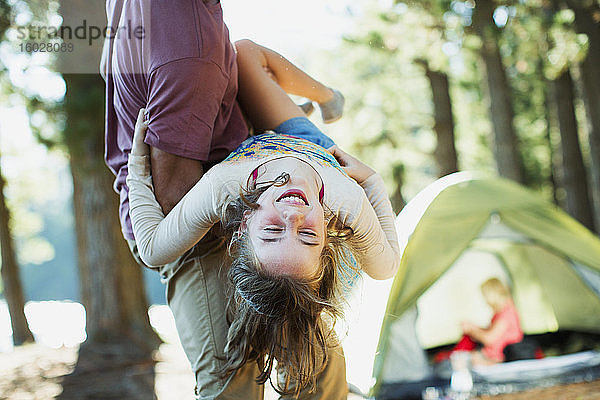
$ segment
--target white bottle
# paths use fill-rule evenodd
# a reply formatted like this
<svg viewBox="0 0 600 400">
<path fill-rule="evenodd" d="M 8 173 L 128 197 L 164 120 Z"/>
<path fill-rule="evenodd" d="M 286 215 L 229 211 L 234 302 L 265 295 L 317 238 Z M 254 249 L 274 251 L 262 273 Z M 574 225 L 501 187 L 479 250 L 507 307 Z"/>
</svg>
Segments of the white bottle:
<svg viewBox="0 0 600 400">
<path fill-rule="evenodd" d="M 457 398 L 463 398 L 468 399 L 473 386 L 472 376 L 470 371 L 471 363 L 471 354 L 467 351 L 456 351 L 452 353 L 450 358 L 453 372 L 452 373 L 450 383 L 450 390 L 458 395 Z"/>
</svg>

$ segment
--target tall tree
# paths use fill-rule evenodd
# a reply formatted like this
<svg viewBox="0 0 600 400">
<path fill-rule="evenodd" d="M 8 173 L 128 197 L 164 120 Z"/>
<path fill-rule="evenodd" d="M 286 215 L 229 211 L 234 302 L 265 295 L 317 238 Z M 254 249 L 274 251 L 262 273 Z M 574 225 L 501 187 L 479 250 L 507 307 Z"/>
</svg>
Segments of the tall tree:
<svg viewBox="0 0 600 400">
<path fill-rule="evenodd" d="M 564 189 L 566 196 L 566 202 L 563 206 L 570 214 L 588 228 L 593 230 L 594 222 L 586 169 L 579 137 L 578 123 L 575 111 L 575 87 L 571 72 L 573 61 L 564 51 L 562 59 L 556 61 L 552 67 L 546 69 L 549 76 L 545 81 L 548 88 L 546 92 L 551 94 L 546 102 L 551 103 L 554 108 L 560 137 L 561 169 L 563 173 L 559 174 L 560 186 Z M 570 41 L 557 33 L 570 33 L 570 28 L 562 29 L 562 20 L 556 16 L 560 11 L 559 0 L 554 0 L 545 4 L 542 8 L 538 10 L 541 21 L 540 30 L 544 37 L 539 46 L 544 48 L 545 54 L 552 48 L 557 46 L 559 41 Z M 550 127 L 552 118 L 548 115 L 547 120 Z"/>
<path fill-rule="evenodd" d="M 594 216 L 596 231 L 600 233 L 600 78 L 599 74 L 600 58 L 600 4 L 595 0 L 566 0 L 567 5 L 575 12 L 575 25 L 578 32 L 587 36 L 588 47 L 586 56 L 580 67 L 584 101 L 587 113 L 589 129 L 588 137 L 590 150 L 592 193 Z"/>
<path fill-rule="evenodd" d="M 5 181 L 0 168 L 0 247 L 2 264 L 0 270 L 2 278 L 3 288 L 3 293 L 8 306 L 13 332 L 13 342 L 16 346 L 28 342 L 33 342 L 34 338 L 29 328 L 27 320 L 24 313 L 24 304 L 25 304 L 18 264 L 16 257 L 13 238 L 11 232 L 10 223 L 11 219 L 9 210 L 6 204 L 4 193 Z"/>
<path fill-rule="evenodd" d="M 502 176 L 524 184 L 523 165 L 519 147 L 519 141 L 513 124 L 514 114 L 512 99 L 513 95 L 502 59 L 498 42 L 500 34 L 493 18 L 496 5 L 495 0 L 478 0 L 473 11 L 472 19 L 475 32 L 481 40 L 480 54 L 485 66 L 485 73 L 490 104 L 490 113 L 494 134 L 494 151 L 498 172 Z"/>
<path fill-rule="evenodd" d="M 434 130 L 436 134 L 436 147 L 434 151 L 434 156 L 437 166 L 437 171 L 438 177 L 442 177 L 451 173 L 458 171 L 458 159 L 455 145 L 454 124 L 454 120 L 449 88 L 450 87 L 448 77 L 446 73 L 432 69 L 427 60 L 423 59 L 414 60 L 425 69 L 425 73 L 429 81 L 432 93 L 434 116 Z"/>
<path fill-rule="evenodd" d="M 574 106 L 574 98 L 573 81 L 569 70 L 565 69 L 556 79 L 552 81 L 561 141 L 560 146 L 562 157 L 562 173 L 561 185 L 565 188 L 567 210 L 570 214 L 588 228 L 593 229 L 594 224 L 587 182 L 587 175 L 582 155 Z"/>
<path fill-rule="evenodd" d="M 555 145 L 552 135 L 552 131 L 554 123 L 553 113 L 551 108 L 552 104 L 550 85 L 549 80 L 544 77 L 543 100 L 543 117 L 546 122 L 545 135 L 547 142 L 550 166 L 548 179 L 552 189 L 552 201 L 558 205 L 560 204 L 559 200 L 558 191 L 559 190 L 555 165 L 556 152 Z M 540 66 L 541 62 L 538 62 L 538 69 L 542 71 L 544 67 Z M 543 76 L 543 72 L 540 71 L 540 76 Z"/>
<path fill-rule="evenodd" d="M 448 10 L 450 3 L 445 0 L 411 0 L 414 12 L 419 14 L 423 17 L 414 25 L 409 28 L 410 35 L 420 39 L 412 42 L 413 61 L 423 68 L 431 90 L 432 107 L 434 124 L 433 128 L 436 138 L 436 145 L 433 154 L 437 169 L 437 176 L 441 177 L 449 174 L 458 171 L 458 158 L 455 143 L 455 124 L 450 93 L 450 87 L 448 75 L 448 58 L 442 50 L 443 44 L 449 41 L 446 31 L 449 30 L 444 20 L 444 15 Z M 388 23 L 399 24 L 404 22 L 392 17 L 394 10 L 388 11 L 390 15 L 387 19 Z"/>
<path fill-rule="evenodd" d="M 404 181 L 405 167 L 401 164 L 396 164 L 392 169 L 392 174 L 393 180 L 396 185 L 396 188 L 390 197 L 393 209 L 396 214 L 400 213 L 406 204 L 405 200 L 402 193 L 402 188 Z"/>
<path fill-rule="evenodd" d="M 406 182 L 409 192 L 413 183 L 420 187 L 433 176 L 443 176 L 456 171 L 458 166 L 457 153 L 454 141 L 454 118 L 449 90 L 449 58 L 444 49 L 448 42 L 456 43 L 453 35 L 451 39 L 446 36 L 442 6 L 435 5 L 435 13 L 432 9 L 434 1 L 409 1 L 410 6 L 398 0 L 390 6 L 382 6 L 380 2 L 373 1 L 364 5 L 365 14 L 361 16 L 362 21 L 352 38 L 347 38 L 346 44 L 352 47 L 352 51 L 343 56 L 351 59 L 353 78 L 347 79 L 356 83 L 351 86 L 358 88 L 356 98 L 360 103 L 353 113 L 346 114 L 353 119 L 352 130 L 362 133 L 354 141 L 358 154 L 366 159 L 374 154 L 373 164 L 399 189 L 394 196 L 394 209 L 399 210 L 403 205 L 401 186 Z M 415 175 L 421 176 L 413 182 Z M 403 174 L 398 174 L 400 166 Z"/>
<path fill-rule="evenodd" d="M 11 320 L 13 335 L 13 344 L 18 345 L 28 342 L 33 342 L 34 338 L 29 328 L 24 312 L 24 307 L 25 301 L 19 272 L 19 268 L 15 252 L 15 248 L 10 225 L 11 217 L 10 212 L 7 206 L 4 194 L 5 181 L 0 167 L 0 243 L 1 259 L 2 263 L 0 269 L 3 286 L 3 293 L 7 303 Z M 11 21 L 11 13 L 12 9 L 7 0 L 0 0 L 0 41 L 4 38 L 4 34 L 10 25 Z M 0 77 L 4 76 L 4 67 L 0 62 Z"/>
<path fill-rule="evenodd" d="M 65 379 L 62 399 L 111 398 L 146 399 L 155 397 L 151 353 L 161 341 L 149 325 L 148 308 L 141 268 L 134 260 L 122 235 L 118 217 L 118 198 L 112 188 L 114 178 L 104 163 L 104 82 L 98 72 L 102 44 L 102 40 L 78 41 L 73 37 L 74 51 L 60 59 L 57 67 L 62 73 L 66 86 L 63 108 L 65 119 L 62 142 L 68 153 L 73 182 L 73 199 L 82 302 L 86 310 L 86 340 L 80 347 L 78 363 L 72 376 Z M 63 0 L 59 6 L 64 26 L 77 27 L 85 22 L 88 27 L 106 27 L 104 3 L 73 0 Z M 126 373 L 132 364 L 147 366 L 144 374 Z M 93 372 L 95 385 L 88 379 L 80 380 Z"/>
</svg>

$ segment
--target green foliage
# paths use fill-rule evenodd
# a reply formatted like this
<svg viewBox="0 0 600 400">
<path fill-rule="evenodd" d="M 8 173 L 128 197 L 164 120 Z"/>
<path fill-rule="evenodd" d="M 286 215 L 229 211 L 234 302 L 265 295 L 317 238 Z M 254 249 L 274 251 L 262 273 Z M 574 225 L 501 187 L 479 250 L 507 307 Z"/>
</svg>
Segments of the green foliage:
<svg viewBox="0 0 600 400">
<path fill-rule="evenodd" d="M 565 9 L 556 12 L 548 11 L 544 18 L 544 27 L 547 31 L 549 47 L 547 53 L 545 65 L 545 74 L 548 79 L 554 79 L 562 73 L 566 69 L 577 63 L 581 62 L 585 56 L 587 48 L 587 38 L 585 35 L 577 34 L 574 29 L 574 14 L 572 10 Z"/>
<path fill-rule="evenodd" d="M 11 12 L 12 10 L 7 0 L 0 0 L 0 40 L 3 38 L 6 31 L 9 27 L 11 23 Z"/>
<path fill-rule="evenodd" d="M 25 106 L 31 119 L 30 124 L 31 131 L 38 141 L 49 148 L 59 147 L 63 140 L 62 133 L 64 126 L 64 115 L 61 111 L 61 100 L 64 93 L 60 93 L 60 86 L 64 86 L 59 74 L 52 72 L 50 66 L 54 59 L 55 55 L 48 53 L 46 59 L 36 54 L 23 53 L 19 46 L 22 41 L 18 39 L 17 28 L 31 26 L 51 26 L 53 20 L 57 18 L 58 2 L 49 0 L 12 1 L 12 9 L 9 15 L 6 36 L 0 35 L 5 55 L 4 59 L 0 58 L 0 96 L 8 97 L 12 105 Z M 48 87 L 59 87 L 53 91 L 49 92 Z M 7 0 L 0 0 L 0 11 L 3 4 Z M 10 65 L 11 75 L 5 73 Z"/>
<path fill-rule="evenodd" d="M 326 66 L 335 63 L 346 66 L 337 73 L 348 100 L 348 110 L 345 119 L 329 130 L 340 145 L 344 145 L 378 169 L 387 181 L 391 193 L 395 188 L 393 169 L 401 164 L 405 170 L 404 192 L 408 197 L 424 187 L 435 175 L 431 154 L 434 144 L 431 94 L 423 70 L 414 62 L 421 60 L 434 70 L 441 71 L 449 75 L 451 98 L 454 112 L 456 141 L 460 165 L 465 169 L 494 173 L 495 165 L 492 152 L 492 132 L 487 101 L 482 90 L 484 69 L 478 55 L 482 39 L 474 33 L 473 20 L 474 1 L 418 0 L 396 1 L 386 8 L 381 1 L 363 1 L 363 13 L 355 17 L 355 27 L 339 49 L 326 55 Z M 587 46 L 586 37 L 574 33 L 574 13 L 568 9 L 549 13 L 548 2 L 537 0 L 499 0 L 495 14 L 493 30 L 499 38 L 500 50 L 512 90 L 512 101 L 515 113 L 514 125 L 519 137 L 526 184 L 543 192 L 550 198 L 553 190 L 551 175 L 555 174 L 552 158 L 553 145 L 548 140 L 557 136 L 548 118 L 548 81 L 564 69 L 581 61 Z"/>
<path fill-rule="evenodd" d="M 447 13 L 451 3 L 440 2 L 438 16 L 428 11 L 434 2 L 397 3 L 390 9 L 381 9 L 378 2 L 367 2 L 365 14 L 359 17 L 352 34 L 336 52 L 328 55 L 344 67 L 342 88 L 348 99 L 346 117 L 329 130 L 339 144 L 345 146 L 379 171 L 387 182 L 390 194 L 396 190 L 398 175 L 393 172 L 400 167 L 404 170 L 403 193 L 409 198 L 435 178 L 436 172 L 431 154 L 435 145 L 430 87 L 418 60 L 423 60 L 431 69 L 445 72 L 451 76 L 451 89 L 455 106 L 455 117 L 458 127 L 465 127 L 457 132 L 458 147 L 467 154 L 485 154 L 472 163 L 466 163 L 485 170 L 480 161 L 484 159 L 490 163 L 489 144 L 479 141 L 489 126 L 480 122 L 485 112 L 481 105 L 480 85 L 472 71 L 476 64 L 471 52 L 460 53 L 463 40 L 463 16 Z"/>
</svg>

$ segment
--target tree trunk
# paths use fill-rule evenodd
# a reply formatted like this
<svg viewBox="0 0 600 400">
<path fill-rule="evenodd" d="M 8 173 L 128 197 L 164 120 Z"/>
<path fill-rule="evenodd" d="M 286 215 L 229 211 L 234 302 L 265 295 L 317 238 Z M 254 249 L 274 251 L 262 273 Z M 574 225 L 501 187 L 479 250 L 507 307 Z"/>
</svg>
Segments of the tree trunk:
<svg viewBox="0 0 600 400">
<path fill-rule="evenodd" d="M 0 168 L 0 247 L 2 264 L 0 269 L 3 286 L 3 293 L 7 303 L 13 331 L 13 341 L 14 345 L 20 345 L 27 342 L 33 342 L 34 338 L 29 328 L 24 312 L 24 298 L 17 260 L 16 258 L 13 239 L 10 227 L 10 213 L 7 207 L 4 195 L 4 191 L 5 181 Z"/>
<path fill-rule="evenodd" d="M 86 310 L 86 325 L 87 339 L 80 348 L 75 378 L 68 379 L 61 399 L 82 398 L 111 398 L 115 396 L 134 399 L 153 398 L 153 374 L 151 369 L 141 377 L 131 376 L 124 370 L 118 374 L 121 379 L 110 385 L 104 384 L 101 377 L 96 381 L 101 383 L 96 386 L 77 381 L 76 377 L 86 373 L 98 374 L 97 369 L 102 368 L 103 372 L 114 373 L 134 364 L 152 365 L 151 354 L 161 341 L 149 325 L 148 307 L 141 267 L 134 260 L 121 233 L 118 215 L 118 197 L 112 189 L 113 177 L 103 162 L 103 104 L 104 82 L 99 75 L 77 74 L 73 75 L 63 74 L 67 89 L 64 106 L 67 117 L 65 141 L 68 150 L 73 181 L 73 198 L 82 302 Z M 136 394 L 130 392 L 132 385 L 130 379 L 135 380 Z"/>
<path fill-rule="evenodd" d="M 551 84 L 541 73 L 541 78 L 544 82 L 544 118 L 546 122 L 546 138 L 548 145 L 550 165 L 549 174 L 548 178 L 552 188 L 552 195 L 554 204 L 560 205 L 558 194 L 559 185 L 557 179 L 555 168 L 556 161 L 555 150 L 556 147 L 553 142 L 552 137 L 552 132 L 555 121 L 552 117 L 552 113 L 550 109 L 551 105 L 549 90 Z"/>
<path fill-rule="evenodd" d="M 557 10 L 557 0 L 552 0 L 539 10 L 539 17 L 541 20 L 542 34 L 546 39 L 540 43 L 538 58 L 536 65 L 536 69 L 540 78 L 543 82 L 543 102 L 544 118 L 546 122 L 546 137 L 548 145 L 550 165 L 549 180 L 552 187 L 553 202 L 560 207 L 566 209 L 566 205 L 563 199 L 559 199 L 559 195 L 560 185 L 558 181 L 558 164 L 556 152 L 558 147 L 554 142 L 552 135 L 558 124 L 557 118 L 553 112 L 555 105 L 552 99 L 553 93 L 553 87 L 552 83 L 546 76 L 544 71 L 545 65 L 545 60 L 551 46 L 550 35 L 549 33 Z"/>
<path fill-rule="evenodd" d="M 431 87 L 434 110 L 434 130 L 436 134 L 437 142 L 436 148 L 434 151 L 434 157 L 436 161 L 438 172 L 438 177 L 442 177 L 451 173 L 458 171 L 458 165 L 457 154 L 455 146 L 454 123 L 451 100 L 449 92 L 449 83 L 447 75 L 444 73 L 430 69 L 426 60 L 416 60 L 417 63 L 423 66 Z"/>
<path fill-rule="evenodd" d="M 566 191 L 567 211 L 587 228 L 593 229 L 594 224 L 588 188 L 584 163 L 579 140 L 577 123 L 574 106 L 574 100 L 573 81 L 568 68 L 557 78 L 553 82 L 555 102 L 557 111 L 561 141 L 562 165 L 562 185 Z"/>
<path fill-rule="evenodd" d="M 484 63 L 487 82 L 488 95 L 490 102 L 490 113 L 494 134 L 494 153 L 499 175 L 524 184 L 523 164 L 519 149 L 518 139 L 513 124 L 514 113 L 512 102 L 512 93 L 501 57 L 498 42 L 498 32 L 493 20 L 493 13 L 495 9 L 495 4 L 493 0 L 477 0 L 473 13 L 473 26 L 482 43 L 480 50 L 480 55 Z"/>
<path fill-rule="evenodd" d="M 3 286 L 3 294 L 7 303 L 13 332 L 13 341 L 14 345 L 20 345 L 27 342 L 33 342 L 34 338 L 29 328 L 24 312 L 24 307 L 25 301 L 19 272 L 19 268 L 15 252 L 14 243 L 10 227 L 11 216 L 5 201 L 4 193 L 5 181 L 0 169 L 0 237 L 1 265 L 0 270 Z M 3 38 L 5 32 L 11 24 L 10 16 L 12 10 L 10 4 L 5 0 L 0 0 L 0 38 Z"/>
<path fill-rule="evenodd" d="M 600 234 L 600 20 L 600 5 L 595 1 L 583 1 L 566 1 L 575 13 L 575 23 L 577 31 L 586 35 L 588 39 L 588 49 L 586 57 L 581 64 L 581 78 L 583 85 L 583 95 L 588 119 L 589 131 L 588 135 L 590 151 L 591 188 L 593 204 L 595 231 Z"/>
<path fill-rule="evenodd" d="M 403 209 L 406 203 L 402 194 L 402 188 L 404 183 L 404 179 L 405 167 L 401 164 L 394 166 L 392 172 L 394 181 L 396 185 L 396 188 L 390 198 L 394 212 L 397 214 Z"/>
</svg>

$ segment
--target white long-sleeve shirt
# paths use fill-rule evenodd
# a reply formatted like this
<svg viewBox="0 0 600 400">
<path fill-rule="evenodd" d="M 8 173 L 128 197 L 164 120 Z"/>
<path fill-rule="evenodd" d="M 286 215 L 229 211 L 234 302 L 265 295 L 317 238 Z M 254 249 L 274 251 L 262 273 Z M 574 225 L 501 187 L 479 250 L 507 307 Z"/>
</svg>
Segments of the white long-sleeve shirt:
<svg viewBox="0 0 600 400">
<path fill-rule="evenodd" d="M 333 164 L 312 150 L 305 153 L 294 151 L 266 151 L 260 148 L 261 152 L 251 151 L 228 159 L 210 169 L 165 217 L 154 195 L 150 170 L 150 157 L 129 155 L 127 183 L 129 190 L 130 214 L 138 250 L 143 261 L 150 266 L 162 265 L 174 261 L 198 242 L 220 219 L 223 207 L 239 195 L 241 187 L 245 187 L 252 172 L 259 166 L 273 159 L 288 156 L 299 158 L 313 166 L 322 179 L 324 186 L 323 207 L 331 210 L 345 226 L 351 228 L 354 233 L 349 242 L 361 268 L 374 279 L 387 279 L 394 275 L 400 263 L 400 256 L 393 211 L 381 177 L 376 173 L 359 185 L 339 168 L 332 165 L 337 163 L 330 154 Z"/>
</svg>

